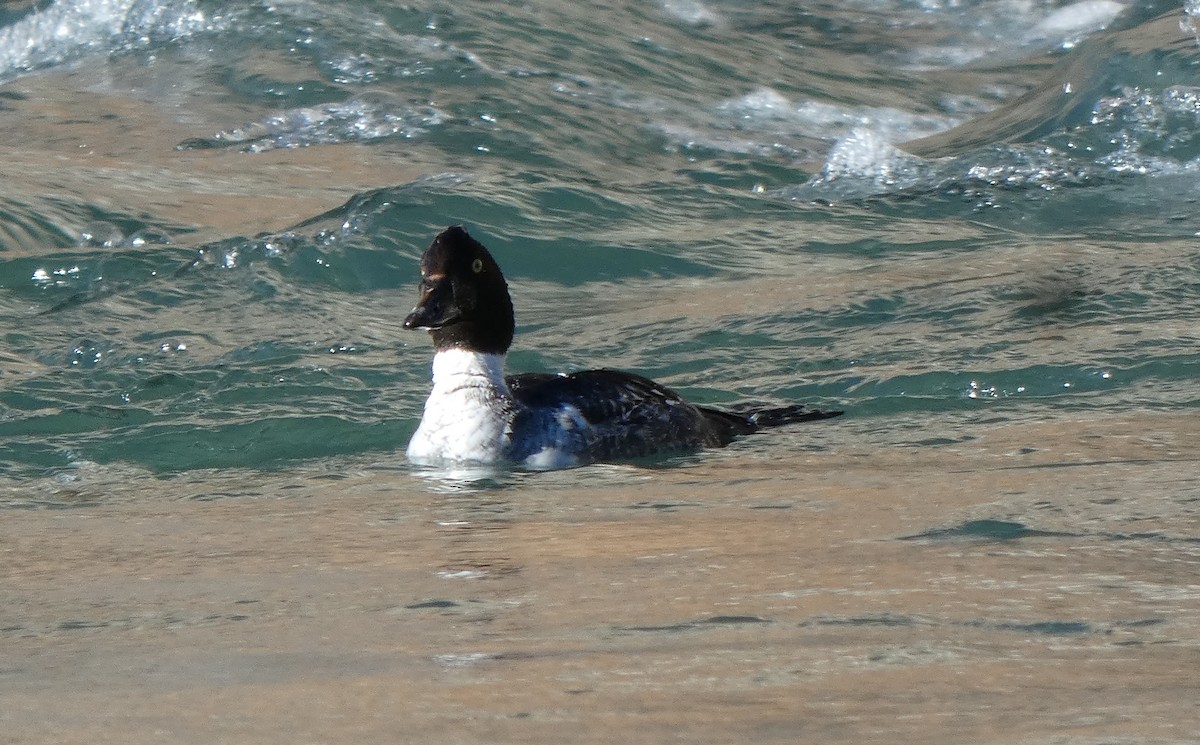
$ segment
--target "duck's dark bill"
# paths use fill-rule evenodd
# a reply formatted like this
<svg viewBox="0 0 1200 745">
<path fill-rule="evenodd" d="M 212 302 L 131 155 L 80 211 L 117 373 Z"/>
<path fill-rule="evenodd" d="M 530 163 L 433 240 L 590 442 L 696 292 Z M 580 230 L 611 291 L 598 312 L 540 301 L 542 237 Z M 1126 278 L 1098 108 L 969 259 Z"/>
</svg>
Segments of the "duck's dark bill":
<svg viewBox="0 0 1200 745">
<path fill-rule="evenodd" d="M 453 292 L 449 282 L 439 282 L 427 290 L 423 291 L 419 303 L 405 319 L 403 323 L 404 328 L 412 330 L 431 330 L 441 328 L 454 322 L 460 314 L 454 304 Z"/>
</svg>

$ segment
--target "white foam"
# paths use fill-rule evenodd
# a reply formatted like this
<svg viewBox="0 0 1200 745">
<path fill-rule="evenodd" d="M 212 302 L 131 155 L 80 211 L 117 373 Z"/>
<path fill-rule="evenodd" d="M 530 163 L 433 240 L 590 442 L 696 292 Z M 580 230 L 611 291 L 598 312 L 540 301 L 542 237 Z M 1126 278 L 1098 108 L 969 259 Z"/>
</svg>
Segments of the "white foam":
<svg viewBox="0 0 1200 745">
<path fill-rule="evenodd" d="M 1058 9 L 1043 18 L 1034 28 L 1035 35 L 1046 37 L 1065 37 L 1088 33 L 1104 28 L 1126 9 L 1124 4 L 1110 0 L 1083 0 Z"/>
<path fill-rule="evenodd" d="M 887 139 L 874 130 L 865 128 L 856 128 L 834 145 L 822 170 L 822 179 L 828 182 L 847 177 L 869 178 L 879 187 L 895 187 L 898 181 L 907 180 L 919 164 L 920 159 L 902 152 Z"/>
<path fill-rule="evenodd" d="M 166 4 L 143 0 L 58 0 L 46 8 L 28 15 L 0 30 L 0 76 L 55 64 L 92 52 L 111 52 L 124 46 L 142 44 L 158 38 L 173 39 L 210 29 L 214 26 L 194 0 L 183 0 Z"/>
<path fill-rule="evenodd" d="M 930 135 L 948 129 L 959 122 L 954 118 L 940 115 L 918 114 L 887 107 L 866 107 L 846 106 L 811 100 L 791 101 L 776 90 L 764 87 L 740 97 L 723 102 L 717 106 L 717 111 L 726 117 L 731 117 L 739 129 L 748 130 L 771 131 L 781 134 L 815 137 L 826 139 L 844 136 L 854 128 L 869 127 L 891 141 L 907 140 Z"/>
<path fill-rule="evenodd" d="M 1106 29 L 1131 3 L 1114 0 L 1082 0 L 1045 12 L 1043 7 L 1054 4 L 1027 0 L 1000 0 L 986 3 L 932 3 L 926 10 L 931 16 L 943 18 L 933 22 L 948 31 L 945 44 L 917 45 L 899 54 L 898 61 L 909 69 L 939 69 L 963 67 L 982 59 L 1014 61 L 1028 55 L 1030 49 L 1071 48 L 1089 34 Z"/>
<path fill-rule="evenodd" d="M 1197 17 L 1200 17 L 1200 0 L 1187 0 L 1184 4 L 1184 10 L 1183 15 L 1180 20 L 1180 28 L 1182 32 L 1191 34 L 1199 46 L 1200 44 L 1200 30 L 1197 29 L 1196 22 Z"/>
<path fill-rule="evenodd" d="M 934 168 L 929 162 L 900 150 L 887 138 L 870 128 L 860 127 L 855 129 L 834 144 L 819 175 L 804 185 L 783 190 L 779 195 L 795 199 L 860 198 L 866 196 L 888 193 L 917 185 L 934 177 Z"/>
<path fill-rule="evenodd" d="M 697 0 L 662 0 L 661 4 L 665 12 L 676 19 L 691 26 L 706 26 L 716 24 L 721 19 L 715 12 Z"/>
<path fill-rule="evenodd" d="M 423 135 L 431 128 L 443 123 L 447 118 L 444 112 L 432 106 L 413 106 L 383 94 L 364 94 L 339 102 L 280 111 L 265 118 L 259 122 L 217 133 L 212 139 L 201 141 L 207 146 L 242 144 L 243 149 L 252 152 L 262 152 L 279 148 L 289 148 L 333 143 L 369 141 L 393 137 L 408 139 Z"/>
</svg>

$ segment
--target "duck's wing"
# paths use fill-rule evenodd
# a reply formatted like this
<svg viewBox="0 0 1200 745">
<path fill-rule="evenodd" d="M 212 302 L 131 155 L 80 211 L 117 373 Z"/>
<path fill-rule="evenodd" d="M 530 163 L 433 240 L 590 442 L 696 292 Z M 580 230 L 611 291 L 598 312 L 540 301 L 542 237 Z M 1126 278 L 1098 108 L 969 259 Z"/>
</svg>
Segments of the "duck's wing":
<svg viewBox="0 0 1200 745">
<path fill-rule="evenodd" d="M 840 416 L 844 412 L 813 410 L 801 405 L 768 408 L 751 406 L 725 411 L 688 403 L 674 391 L 647 378 L 630 373 L 607 369 L 599 369 L 566 374 L 528 373 L 509 376 L 506 383 L 519 406 L 515 427 L 544 432 L 565 429 L 574 442 L 560 444 L 585 455 L 587 460 L 618 460 L 648 456 L 657 453 L 726 445 L 738 436 L 753 433 L 765 428 Z"/>
<path fill-rule="evenodd" d="M 517 415 L 532 418 L 552 412 L 566 423 L 578 416 L 581 436 L 586 431 L 585 447 L 595 460 L 636 458 L 659 452 L 725 445 L 737 435 L 752 432 L 758 428 L 748 416 L 721 412 L 692 405 L 670 389 L 641 376 L 613 370 L 601 369 L 564 374 L 529 373 L 511 376 L 506 381 L 522 412 Z"/>
</svg>

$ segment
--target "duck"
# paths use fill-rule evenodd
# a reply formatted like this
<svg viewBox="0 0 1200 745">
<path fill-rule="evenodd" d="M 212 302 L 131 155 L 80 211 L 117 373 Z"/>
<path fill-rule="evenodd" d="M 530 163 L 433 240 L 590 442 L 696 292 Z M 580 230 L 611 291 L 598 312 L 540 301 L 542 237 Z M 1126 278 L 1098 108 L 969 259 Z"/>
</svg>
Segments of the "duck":
<svg viewBox="0 0 1200 745">
<path fill-rule="evenodd" d="M 727 445 L 737 437 L 789 424 L 827 419 L 843 415 L 842 411 L 811 410 L 803 405 L 726 411 L 690 403 L 674 391 L 641 375 L 605 368 L 566 373 L 531 372 L 507 375 L 504 362 L 515 337 L 515 312 L 505 277 L 491 253 L 460 224 L 438 233 L 420 259 L 419 301 L 403 321 L 403 329 L 428 332 L 433 344 L 432 385 L 418 426 L 406 449 L 407 460 L 422 467 L 452 464 L 510 465 L 536 470 L 562 469 L 600 462 L 620 462 Z"/>
</svg>

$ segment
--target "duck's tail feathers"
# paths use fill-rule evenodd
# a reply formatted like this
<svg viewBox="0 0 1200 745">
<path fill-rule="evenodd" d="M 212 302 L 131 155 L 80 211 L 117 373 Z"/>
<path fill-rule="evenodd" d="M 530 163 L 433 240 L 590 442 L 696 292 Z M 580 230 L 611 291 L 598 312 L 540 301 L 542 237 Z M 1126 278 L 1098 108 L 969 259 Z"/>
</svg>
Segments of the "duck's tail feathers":
<svg viewBox="0 0 1200 745">
<path fill-rule="evenodd" d="M 777 427 L 797 423 L 821 420 L 841 416 L 845 412 L 838 410 L 819 410 L 809 409 L 802 403 L 782 407 L 752 410 L 744 412 L 748 419 L 758 428 Z"/>
<path fill-rule="evenodd" d="M 791 424 L 832 418 L 843 415 L 844 411 L 834 411 L 812 410 L 801 404 L 795 404 L 782 407 L 759 408 L 752 405 L 737 407 L 730 411 L 717 410 L 704 407 L 698 407 L 717 435 L 713 444 L 726 444 L 736 436 L 750 434 L 766 428 L 777 427 Z"/>
</svg>

